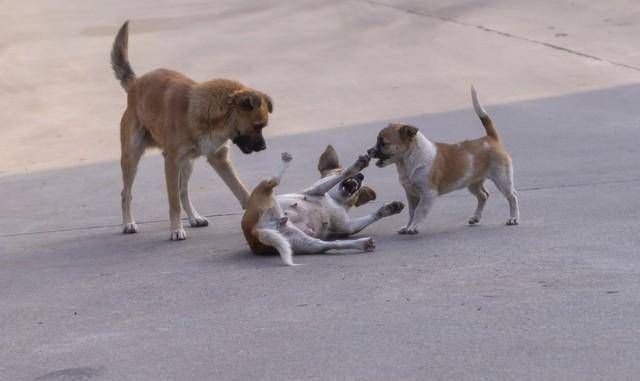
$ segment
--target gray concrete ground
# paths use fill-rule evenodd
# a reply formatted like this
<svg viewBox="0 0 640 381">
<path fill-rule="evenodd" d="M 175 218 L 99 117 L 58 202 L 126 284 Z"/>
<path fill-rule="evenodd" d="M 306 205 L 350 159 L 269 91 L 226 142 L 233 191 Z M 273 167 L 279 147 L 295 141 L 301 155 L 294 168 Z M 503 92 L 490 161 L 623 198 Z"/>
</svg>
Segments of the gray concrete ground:
<svg viewBox="0 0 640 381">
<path fill-rule="evenodd" d="M 505 379 L 632 380 L 640 373 L 640 237 L 640 175 L 637 144 L 640 140 L 640 62 L 633 37 L 640 28 L 637 5 L 629 0 L 603 3 L 543 1 L 524 4 L 486 1 L 411 1 L 164 3 L 119 1 L 106 4 L 43 2 L 6 3 L 0 43 L 0 87 L 3 140 L 0 158 L 0 380 L 348 380 Z M 405 214 L 381 221 L 363 232 L 378 240 L 375 252 L 299 256 L 300 267 L 284 268 L 277 257 L 255 257 L 249 253 L 239 230 L 240 212 L 229 191 L 202 161 L 193 177 L 193 202 L 212 222 L 208 228 L 188 229 L 188 241 L 170 243 L 161 157 L 154 153 L 143 159 L 134 191 L 134 208 L 142 232 L 131 236 L 119 235 L 120 208 L 117 121 L 125 99 L 107 68 L 106 58 L 113 32 L 124 18 L 132 19 L 130 47 L 133 66 L 139 73 L 159 65 L 178 68 L 200 79 L 221 75 L 240 79 L 271 94 L 277 102 L 266 152 L 247 156 L 232 152 L 240 173 L 250 186 L 272 172 L 281 151 L 290 151 L 295 158 L 280 191 L 301 189 L 315 179 L 315 161 L 326 143 L 334 144 L 346 163 L 374 142 L 376 131 L 390 119 L 414 123 L 433 140 L 452 141 L 479 136 L 484 132 L 470 108 L 468 85 L 474 81 L 514 160 L 522 214 L 521 226 L 506 228 L 507 204 L 494 188 L 480 227 L 465 226 L 476 201 L 462 191 L 441 198 L 419 236 L 398 236 L 393 232 L 407 219 Z M 378 202 L 404 199 L 393 169 L 367 168 L 365 181 L 379 193 Z M 369 212 L 378 205 L 366 205 L 353 214 Z"/>
</svg>

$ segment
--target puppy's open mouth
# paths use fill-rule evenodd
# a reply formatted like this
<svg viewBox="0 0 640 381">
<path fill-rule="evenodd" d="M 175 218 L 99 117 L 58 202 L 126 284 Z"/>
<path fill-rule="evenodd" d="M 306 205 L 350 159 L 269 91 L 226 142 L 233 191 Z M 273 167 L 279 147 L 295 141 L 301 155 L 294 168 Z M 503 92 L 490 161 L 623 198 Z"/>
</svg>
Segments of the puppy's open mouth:
<svg viewBox="0 0 640 381">
<path fill-rule="evenodd" d="M 349 178 L 345 180 L 340 184 L 340 188 L 341 192 L 342 192 L 348 196 L 350 196 L 360 189 L 365 175 L 359 174 Z"/>
</svg>

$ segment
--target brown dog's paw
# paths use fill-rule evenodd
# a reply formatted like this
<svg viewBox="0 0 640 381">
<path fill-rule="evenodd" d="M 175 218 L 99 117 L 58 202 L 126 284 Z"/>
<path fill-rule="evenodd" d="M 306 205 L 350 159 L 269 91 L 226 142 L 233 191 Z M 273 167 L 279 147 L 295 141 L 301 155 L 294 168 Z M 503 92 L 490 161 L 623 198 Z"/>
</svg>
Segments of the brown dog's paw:
<svg viewBox="0 0 640 381">
<path fill-rule="evenodd" d="M 132 222 L 131 223 L 127 223 L 123 224 L 123 234 L 133 234 L 138 232 L 138 228 L 136 223 Z"/>
<path fill-rule="evenodd" d="M 186 231 L 183 229 L 180 229 L 173 231 L 171 234 L 170 240 L 174 241 L 178 241 L 185 240 L 187 237 Z"/>
<path fill-rule="evenodd" d="M 189 220 L 191 227 L 204 227 L 208 226 L 209 223 L 207 219 L 203 217 L 196 217 L 194 218 Z"/>
</svg>

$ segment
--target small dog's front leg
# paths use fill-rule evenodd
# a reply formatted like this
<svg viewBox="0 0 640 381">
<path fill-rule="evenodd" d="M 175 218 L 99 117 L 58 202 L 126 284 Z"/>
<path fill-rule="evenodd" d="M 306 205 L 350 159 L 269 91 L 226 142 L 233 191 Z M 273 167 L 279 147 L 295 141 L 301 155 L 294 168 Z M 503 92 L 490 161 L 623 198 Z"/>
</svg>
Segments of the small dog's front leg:
<svg viewBox="0 0 640 381">
<path fill-rule="evenodd" d="M 407 199 L 409 215 L 409 220 L 407 224 L 399 229 L 398 232 L 400 234 L 408 234 L 407 229 L 412 225 L 414 218 L 415 211 L 419 203 L 420 199 L 420 194 L 412 188 L 405 188 L 405 192 Z"/>
<path fill-rule="evenodd" d="M 400 234 L 417 234 L 418 232 L 417 227 L 423 223 L 427 216 L 430 210 L 437 195 L 427 191 L 422 193 L 418 203 L 414 211 L 413 217 L 409 224 L 404 228 L 399 231 Z"/>
<path fill-rule="evenodd" d="M 383 218 L 400 213 L 404 209 L 404 205 L 402 202 L 394 201 L 379 208 L 376 212 L 369 215 L 353 219 L 348 222 L 341 231 L 338 231 L 337 234 L 351 235 L 359 232 L 371 224 Z"/>
</svg>

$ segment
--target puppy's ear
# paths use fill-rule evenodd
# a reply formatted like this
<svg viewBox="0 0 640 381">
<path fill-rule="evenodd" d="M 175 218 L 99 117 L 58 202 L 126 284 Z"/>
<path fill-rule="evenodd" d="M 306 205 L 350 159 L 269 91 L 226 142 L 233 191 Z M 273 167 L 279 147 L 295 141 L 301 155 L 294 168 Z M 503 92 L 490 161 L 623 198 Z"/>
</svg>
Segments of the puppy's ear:
<svg viewBox="0 0 640 381">
<path fill-rule="evenodd" d="M 362 186 L 358 193 L 358 197 L 356 201 L 355 206 L 358 207 L 376 199 L 376 195 L 375 191 L 371 188 L 367 186 Z"/>
<path fill-rule="evenodd" d="M 418 131 L 419 130 L 415 127 L 410 125 L 402 125 L 399 130 L 400 137 L 404 140 L 410 140 L 414 137 L 415 137 Z"/>
<path fill-rule="evenodd" d="M 260 107 L 262 103 L 262 97 L 255 92 L 250 90 L 239 90 L 232 93 L 230 99 L 231 103 L 248 111 L 251 111 Z"/>
<path fill-rule="evenodd" d="M 338 156 L 335 150 L 332 145 L 328 145 L 325 150 L 321 155 L 319 159 L 318 165 L 317 167 L 322 177 L 324 177 L 329 174 L 332 170 L 339 169 L 340 167 Z"/>
</svg>

